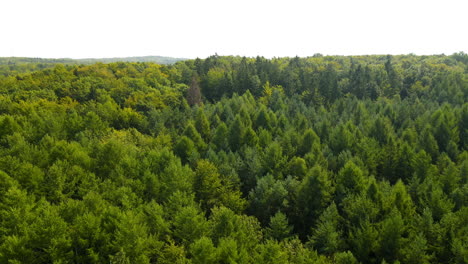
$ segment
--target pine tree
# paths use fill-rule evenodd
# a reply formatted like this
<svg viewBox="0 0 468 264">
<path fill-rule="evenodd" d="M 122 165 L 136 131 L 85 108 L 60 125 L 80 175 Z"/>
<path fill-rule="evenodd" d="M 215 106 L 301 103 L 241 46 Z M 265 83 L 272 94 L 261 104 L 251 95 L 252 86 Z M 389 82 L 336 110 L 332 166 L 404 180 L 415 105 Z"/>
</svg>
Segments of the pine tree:
<svg viewBox="0 0 468 264">
<path fill-rule="evenodd" d="M 298 154 L 302 156 L 312 151 L 318 152 L 319 151 L 320 143 L 320 139 L 315 132 L 311 129 L 307 129 L 304 134 L 302 138 L 300 146 L 298 148 Z"/>
<path fill-rule="evenodd" d="M 195 179 L 193 187 L 196 194 L 196 197 L 201 204 L 204 210 L 208 210 L 217 204 L 221 202 L 220 196 L 222 195 L 223 190 L 223 186 L 221 182 L 220 176 L 216 167 L 210 162 L 206 160 L 199 160 L 197 164 L 195 175 Z"/>
<path fill-rule="evenodd" d="M 395 261 L 398 257 L 403 246 L 403 235 L 406 229 L 401 215 L 397 210 L 393 210 L 390 214 L 381 224 L 379 232 L 379 254 L 381 258 L 391 262 Z"/>
<path fill-rule="evenodd" d="M 244 142 L 243 140 L 244 140 L 245 129 L 241 119 L 239 115 L 237 115 L 235 119 L 229 128 L 228 136 L 228 140 L 230 148 L 232 151 L 236 151 L 240 149 Z"/>
<path fill-rule="evenodd" d="M 268 237 L 278 240 L 282 240 L 289 237 L 291 233 L 293 227 L 289 225 L 287 217 L 282 213 L 279 210 L 274 216 L 270 217 L 269 227 L 266 229 L 266 233 Z"/>
<path fill-rule="evenodd" d="M 213 244 L 212 240 L 208 237 L 203 236 L 199 239 L 193 242 L 190 246 L 190 253 L 192 257 L 192 262 L 195 264 L 213 264 L 217 263 L 216 260 L 217 256 L 216 255 L 216 249 Z"/>
<path fill-rule="evenodd" d="M 228 129 L 225 123 L 223 121 L 216 129 L 213 137 L 212 142 L 217 148 L 219 150 L 227 150 L 229 146 L 228 145 L 228 139 L 227 141 L 228 133 Z"/>
<path fill-rule="evenodd" d="M 310 242 L 315 249 L 320 253 L 328 255 L 331 255 L 340 251 L 340 249 L 344 246 L 342 237 L 342 233 L 339 227 L 341 218 L 338 212 L 336 205 L 333 202 L 320 216 L 316 227 L 312 229 L 312 235 L 310 238 Z"/>
<path fill-rule="evenodd" d="M 187 137 L 192 140 L 195 145 L 195 146 L 199 151 L 203 151 L 206 147 L 206 145 L 200 134 L 195 128 L 192 122 L 189 122 L 186 127 L 183 133 L 183 135 Z"/>
<path fill-rule="evenodd" d="M 345 165 L 339 172 L 336 179 L 336 198 L 339 203 L 347 196 L 353 194 L 360 194 L 364 191 L 365 187 L 365 179 L 362 171 L 353 161 L 348 161 Z"/>
<path fill-rule="evenodd" d="M 195 126 L 197 130 L 205 142 L 209 142 L 211 135 L 210 123 L 209 122 L 203 110 L 204 109 L 199 108 L 197 112 L 197 115 L 195 121 Z"/>
<path fill-rule="evenodd" d="M 297 209 L 299 216 L 299 222 L 297 227 L 301 232 L 302 235 L 306 235 L 314 224 L 315 219 L 319 217 L 331 201 L 334 190 L 332 186 L 332 182 L 330 177 L 330 173 L 325 169 L 317 165 L 311 169 L 300 184 L 297 196 Z"/>
<path fill-rule="evenodd" d="M 185 136 L 182 136 L 174 147 L 174 152 L 181 158 L 182 162 L 186 163 L 191 162 L 192 158 L 196 157 L 198 153 L 196 149 L 195 145 L 191 139 Z"/>
</svg>

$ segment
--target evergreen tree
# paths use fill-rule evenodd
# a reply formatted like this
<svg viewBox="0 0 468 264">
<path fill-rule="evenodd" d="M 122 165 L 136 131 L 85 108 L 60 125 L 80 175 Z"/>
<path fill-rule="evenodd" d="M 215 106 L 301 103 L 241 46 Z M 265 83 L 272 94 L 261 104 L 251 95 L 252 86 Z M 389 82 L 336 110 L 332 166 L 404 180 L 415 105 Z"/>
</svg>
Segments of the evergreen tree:
<svg viewBox="0 0 468 264">
<path fill-rule="evenodd" d="M 399 212 L 394 209 L 389 216 L 382 222 L 379 232 L 379 256 L 383 259 L 390 262 L 397 260 L 401 253 L 400 251 L 403 247 L 403 234 L 406 229 L 402 218 Z"/>
<path fill-rule="evenodd" d="M 306 234 L 314 224 L 315 220 L 319 217 L 331 201 L 334 192 L 331 179 L 328 171 L 318 166 L 314 166 L 309 172 L 300 184 L 297 196 L 297 208 L 299 216 L 299 222 L 297 227 L 300 228 L 301 234 Z"/>
<path fill-rule="evenodd" d="M 198 132 L 204 140 L 205 142 L 209 142 L 211 135 L 210 123 L 209 122 L 202 109 L 200 107 L 197 112 L 197 114 L 195 122 L 195 126 Z"/>
<path fill-rule="evenodd" d="M 316 227 L 312 229 L 312 235 L 310 238 L 310 242 L 313 246 L 320 253 L 328 255 L 331 255 L 338 252 L 344 246 L 342 237 L 342 233 L 340 229 L 340 220 L 341 218 L 334 203 L 332 203 L 320 216 Z"/>
<path fill-rule="evenodd" d="M 228 140 L 230 148 L 232 151 L 236 151 L 240 149 L 244 142 L 243 143 L 244 138 L 245 130 L 244 126 L 239 115 L 237 115 L 235 119 L 231 125 L 230 125 L 228 133 Z"/>
<path fill-rule="evenodd" d="M 361 169 L 353 162 L 349 160 L 345 165 L 338 173 L 336 179 L 336 198 L 339 203 L 347 196 L 353 194 L 360 194 L 364 191 L 365 187 L 365 181 L 363 173 Z"/>
<path fill-rule="evenodd" d="M 208 161 L 204 160 L 198 161 L 195 173 L 195 179 L 193 187 L 197 198 L 200 202 L 204 210 L 208 210 L 218 203 L 223 192 L 223 186 L 217 168 L 213 164 Z"/>
<path fill-rule="evenodd" d="M 179 156 L 184 163 L 188 163 L 189 162 L 197 155 L 197 151 L 195 147 L 195 145 L 191 139 L 185 136 L 182 136 L 177 143 L 174 148 L 174 152 Z"/>
<path fill-rule="evenodd" d="M 225 123 L 222 122 L 216 129 L 213 136 L 212 143 L 220 150 L 227 150 L 228 148 L 228 143 L 227 139 L 228 133 L 228 129 Z"/>
<path fill-rule="evenodd" d="M 318 152 L 319 150 L 320 143 L 320 139 L 315 132 L 311 129 L 307 129 L 304 134 L 300 145 L 298 149 L 298 154 L 302 156 L 312 151 Z"/>
<path fill-rule="evenodd" d="M 206 145 L 201 136 L 195 128 L 193 124 L 192 123 L 188 123 L 183 133 L 183 135 L 192 140 L 195 145 L 195 146 L 199 151 L 205 149 Z"/>
<path fill-rule="evenodd" d="M 269 228 L 266 229 L 267 236 L 274 239 L 278 240 L 282 240 L 289 237 L 292 231 L 292 226 L 289 225 L 287 217 L 282 213 L 279 210 L 274 216 L 270 217 Z"/>
</svg>

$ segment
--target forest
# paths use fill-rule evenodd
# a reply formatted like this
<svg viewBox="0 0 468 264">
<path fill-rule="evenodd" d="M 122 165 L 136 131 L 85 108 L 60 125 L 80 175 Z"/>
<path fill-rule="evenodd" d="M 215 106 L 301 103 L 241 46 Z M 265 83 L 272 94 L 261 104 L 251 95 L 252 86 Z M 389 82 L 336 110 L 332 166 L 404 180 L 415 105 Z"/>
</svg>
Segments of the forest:
<svg viewBox="0 0 468 264">
<path fill-rule="evenodd" d="M 326 264 L 385 263 L 468 263 L 468 55 L 462 52 L 451 55 L 418 56 L 414 55 L 324 56 L 277 58 L 226 56 L 215 55 L 204 59 L 185 60 L 166 65 L 149 62 L 73 63 L 66 61 L 20 61 L 0 66 L 0 263 L 194 263 L 322 263 Z"/>
<path fill-rule="evenodd" d="M 179 61 L 186 60 L 182 58 L 178 58 L 158 56 L 144 56 L 142 57 L 127 57 L 105 58 L 74 59 L 69 59 L 65 58 L 59 59 L 30 58 L 26 57 L 0 57 L 0 75 L 11 75 L 45 69 L 54 67 L 57 64 L 78 65 L 82 65 L 100 63 L 127 62 L 151 62 L 159 64 L 173 64 Z"/>
</svg>

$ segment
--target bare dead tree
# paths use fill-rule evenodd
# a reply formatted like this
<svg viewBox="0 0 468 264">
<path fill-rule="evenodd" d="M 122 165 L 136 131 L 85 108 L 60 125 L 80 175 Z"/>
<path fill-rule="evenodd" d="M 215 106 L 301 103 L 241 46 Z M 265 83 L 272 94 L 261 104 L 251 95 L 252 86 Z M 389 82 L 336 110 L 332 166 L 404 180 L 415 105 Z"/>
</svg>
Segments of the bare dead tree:
<svg viewBox="0 0 468 264">
<path fill-rule="evenodd" d="M 190 106 L 196 105 L 200 105 L 202 103 L 200 85 L 199 87 L 198 79 L 195 75 L 194 77 L 193 75 L 191 84 L 187 92 L 187 101 Z"/>
</svg>

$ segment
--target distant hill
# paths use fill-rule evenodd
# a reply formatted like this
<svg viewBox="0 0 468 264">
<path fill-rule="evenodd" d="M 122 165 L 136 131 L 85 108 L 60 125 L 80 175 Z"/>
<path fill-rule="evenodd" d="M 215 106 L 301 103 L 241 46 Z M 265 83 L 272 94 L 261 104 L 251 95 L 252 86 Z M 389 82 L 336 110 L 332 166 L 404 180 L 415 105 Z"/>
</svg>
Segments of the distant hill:
<svg viewBox="0 0 468 264">
<path fill-rule="evenodd" d="M 55 64 L 59 63 L 68 64 L 73 64 L 80 63 L 76 60 L 66 58 L 58 59 L 34 58 L 26 57 L 0 57 L 0 65 L 5 65 L 26 64 Z"/>
<path fill-rule="evenodd" d="M 21 57 L 0 57 L 0 76 L 5 76 L 36 71 L 53 67 L 57 64 L 73 65 L 92 64 L 100 62 L 102 63 L 125 62 L 150 62 L 160 64 L 173 64 L 179 61 L 188 60 L 183 58 L 178 58 L 158 56 L 142 56 L 140 57 L 127 57 L 105 58 L 94 58 L 78 59 L 62 58 L 56 59 Z"/>
<path fill-rule="evenodd" d="M 98 62 L 106 63 L 119 62 L 152 62 L 160 64 L 172 64 L 178 62 L 178 61 L 187 60 L 186 58 L 178 58 L 159 56 L 143 56 L 139 57 L 127 57 L 105 58 L 97 58 L 81 59 L 73 60 L 85 64 L 90 64 Z"/>
<path fill-rule="evenodd" d="M 91 64 L 99 62 L 105 63 L 120 62 L 152 62 L 160 64 L 172 64 L 179 61 L 186 60 L 185 58 L 178 58 L 159 56 L 141 56 L 139 57 L 126 57 L 104 58 L 94 58 L 78 59 L 62 58 L 56 59 L 40 58 L 18 57 L 0 57 L 0 65 L 29 64 L 29 63 L 40 64 L 55 64 L 59 63 L 66 64 Z"/>
</svg>

